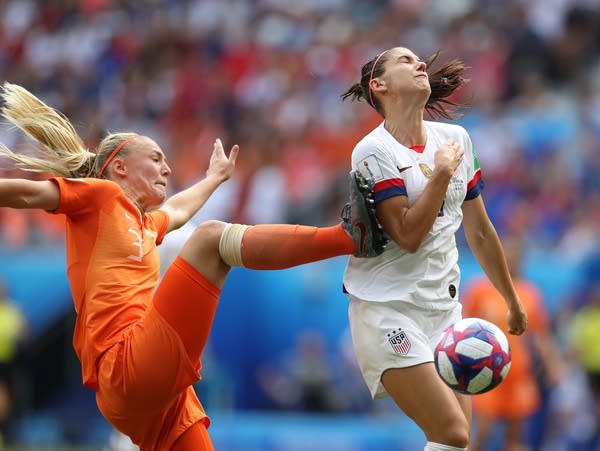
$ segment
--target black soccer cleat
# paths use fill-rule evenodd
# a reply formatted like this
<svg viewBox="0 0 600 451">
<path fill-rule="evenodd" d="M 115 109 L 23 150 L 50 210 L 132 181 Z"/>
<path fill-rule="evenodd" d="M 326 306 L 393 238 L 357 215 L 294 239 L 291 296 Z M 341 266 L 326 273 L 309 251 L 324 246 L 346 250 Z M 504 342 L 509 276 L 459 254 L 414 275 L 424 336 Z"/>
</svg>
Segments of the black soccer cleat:
<svg viewBox="0 0 600 451">
<path fill-rule="evenodd" d="M 349 202 L 344 205 L 341 214 L 343 227 L 352 237 L 356 245 L 355 257 L 364 258 L 379 256 L 384 251 L 386 246 L 389 241 L 376 217 L 375 204 L 373 197 L 373 191 L 374 181 L 371 179 L 366 179 L 359 171 L 351 171 L 349 175 Z"/>
</svg>

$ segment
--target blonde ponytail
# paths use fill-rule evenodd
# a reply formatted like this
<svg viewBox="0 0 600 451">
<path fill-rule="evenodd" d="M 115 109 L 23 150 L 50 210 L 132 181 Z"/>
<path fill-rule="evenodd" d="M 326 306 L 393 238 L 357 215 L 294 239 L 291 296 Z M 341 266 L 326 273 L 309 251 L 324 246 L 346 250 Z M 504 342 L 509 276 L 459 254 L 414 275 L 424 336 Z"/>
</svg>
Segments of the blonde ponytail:
<svg viewBox="0 0 600 451">
<path fill-rule="evenodd" d="M 94 166 L 95 155 L 87 150 L 82 140 L 78 135 L 70 122 L 63 114 L 47 105 L 27 90 L 20 86 L 6 82 L 2 86 L 1 95 L 4 105 L 1 111 L 3 116 L 32 138 L 42 145 L 47 154 L 40 157 L 28 156 L 16 154 L 5 146 L 0 143 L 0 156 L 3 155 L 17 162 L 17 165 L 26 170 L 68 177 L 83 177 L 90 176 Z"/>
</svg>

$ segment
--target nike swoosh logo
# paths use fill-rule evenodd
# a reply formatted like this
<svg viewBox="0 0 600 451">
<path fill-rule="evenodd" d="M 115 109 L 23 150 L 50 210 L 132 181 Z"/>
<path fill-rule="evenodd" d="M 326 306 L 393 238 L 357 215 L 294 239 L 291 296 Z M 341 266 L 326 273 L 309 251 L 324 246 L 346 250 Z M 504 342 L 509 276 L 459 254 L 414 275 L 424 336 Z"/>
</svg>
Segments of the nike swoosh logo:
<svg viewBox="0 0 600 451">
<path fill-rule="evenodd" d="M 403 167 L 401 168 L 397 166 L 397 168 L 400 174 L 401 173 L 405 171 L 410 168 L 412 168 L 412 165 L 410 166 Z"/>
</svg>

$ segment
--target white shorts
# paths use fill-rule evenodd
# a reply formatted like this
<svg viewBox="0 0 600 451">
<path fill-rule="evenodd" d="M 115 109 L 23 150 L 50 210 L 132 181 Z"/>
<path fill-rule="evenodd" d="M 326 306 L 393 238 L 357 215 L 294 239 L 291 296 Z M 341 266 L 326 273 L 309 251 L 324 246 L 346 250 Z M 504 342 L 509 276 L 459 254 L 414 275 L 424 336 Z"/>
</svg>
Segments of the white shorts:
<svg viewBox="0 0 600 451">
<path fill-rule="evenodd" d="M 407 302 L 399 301 L 375 302 L 362 300 L 349 294 L 350 301 L 349 310 L 349 321 L 356 358 L 364 379 L 374 400 L 389 396 L 380 380 L 384 371 L 391 368 L 402 368 L 433 361 L 433 352 L 443 331 L 462 317 L 462 306 L 458 301 L 451 310 L 425 310 Z"/>
</svg>

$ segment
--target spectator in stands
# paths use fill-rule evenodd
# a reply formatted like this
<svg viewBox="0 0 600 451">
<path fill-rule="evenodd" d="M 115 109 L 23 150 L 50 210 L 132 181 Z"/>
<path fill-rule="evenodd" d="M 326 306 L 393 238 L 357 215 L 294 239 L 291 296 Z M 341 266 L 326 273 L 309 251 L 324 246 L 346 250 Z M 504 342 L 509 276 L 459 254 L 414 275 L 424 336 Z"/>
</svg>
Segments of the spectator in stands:
<svg viewBox="0 0 600 451">
<path fill-rule="evenodd" d="M 15 303 L 8 295 L 7 288 L 4 282 L 0 280 L 0 448 L 2 448 L 3 437 L 5 442 L 9 442 L 8 428 L 13 410 L 14 393 L 13 389 L 14 385 L 14 377 L 15 363 L 21 345 L 27 334 L 27 329 L 25 317 Z"/>
<path fill-rule="evenodd" d="M 597 280 L 590 283 L 587 289 L 586 304 L 574 314 L 569 330 L 570 347 L 576 360 L 585 374 L 585 380 L 592 396 L 593 402 L 593 414 L 595 431 L 591 436 L 586 446 L 595 450 L 600 446 L 600 284 Z"/>
</svg>

